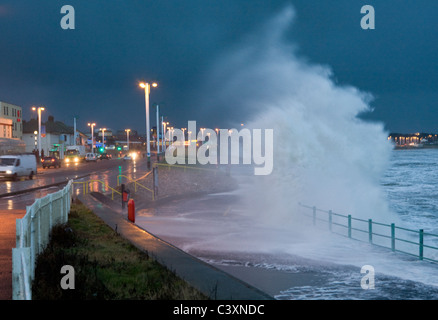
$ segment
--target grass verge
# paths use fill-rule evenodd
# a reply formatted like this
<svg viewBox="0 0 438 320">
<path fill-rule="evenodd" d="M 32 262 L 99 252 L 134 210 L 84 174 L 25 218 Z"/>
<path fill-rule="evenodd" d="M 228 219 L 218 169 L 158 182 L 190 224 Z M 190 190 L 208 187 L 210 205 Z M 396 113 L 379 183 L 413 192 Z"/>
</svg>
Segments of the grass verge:
<svg viewBox="0 0 438 320">
<path fill-rule="evenodd" d="M 141 299 L 154 300 L 202 300 L 208 298 L 192 287 L 188 283 L 135 247 L 128 241 L 120 236 L 84 205 L 78 202 L 72 204 L 69 221 L 66 225 L 59 225 L 52 230 L 51 240 L 45 251 L 38 256 L 35 274 L 35 279 L 32 286 L 32 295 L 34 300 L 137 300 Z M 74 289 L 61 289 L 61 279 L 69 274 L 61 274 L 61 267 L 68 264 L 74 268 Z"/>
</svg>

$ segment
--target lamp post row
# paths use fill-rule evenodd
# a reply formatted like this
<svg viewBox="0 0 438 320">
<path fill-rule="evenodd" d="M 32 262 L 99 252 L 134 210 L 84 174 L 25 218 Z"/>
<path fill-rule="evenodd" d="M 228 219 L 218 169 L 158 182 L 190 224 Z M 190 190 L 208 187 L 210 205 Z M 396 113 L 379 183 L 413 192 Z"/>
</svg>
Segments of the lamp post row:
<svg viewBox="0 0 438 320">
<path fill-rule="evenodd" d="M 151 84 L 142 82 L 138 85 L 145 90 L 145 98 L 146 120 L 146 140 L 147 150 L 148 166 L 150 166 L 150 131 L 149 108 L 149 98 L 151 86 L 155 88 L 159 85 L 155 82 Z M 32 107 L 32 111 L 37 111 L 38 115 L 38 150 L 40 156 L 41 154 L 41 112 L 46 109 L 43 107 Z M 159 141 L 159 107 L 157 104 L 157 111 L 156 115 L 157 125 L 157 148 L 158 153 L 160 152 Z M 88 123 L 91 129 L 92 141 L 92 152 L 94 152 L 94 128 L 96 125 L 96 123 Z M 104 134 L 106 128 L 102 128 L 102 140 L 103 146 L 105 141 Z M 127 135 L 127 139 L 128 149 L 129 151 L 129 135 L 130 129 L 126 129 Z M 163 125 L 163 135 L 165 131 L 165 125 Z"/>
<path fill-rule="evenodd" d="M 35 107 L 36 106 L 32 107 L 33 112 L 34 111 L 37 111 L 38 117 L 38 157 L 41 157 L 41 112 L 45 110 L 45 108 L 41 106 L 39 107 Z"/>
</svg>

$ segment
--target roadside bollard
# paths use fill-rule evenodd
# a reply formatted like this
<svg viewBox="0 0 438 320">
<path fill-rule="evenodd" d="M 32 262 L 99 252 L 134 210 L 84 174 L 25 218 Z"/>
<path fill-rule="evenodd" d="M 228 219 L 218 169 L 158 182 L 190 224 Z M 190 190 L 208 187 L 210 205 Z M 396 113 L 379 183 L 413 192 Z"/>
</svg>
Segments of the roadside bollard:
<svg viewBox="0 0 438 320">
<path fill-rule="evenodd" d="M 129 220 L 134 223 L 135 223 L 135 204 L 133 199 L 130 199 L 128 202 L 128 220 Z"/>
</svg>

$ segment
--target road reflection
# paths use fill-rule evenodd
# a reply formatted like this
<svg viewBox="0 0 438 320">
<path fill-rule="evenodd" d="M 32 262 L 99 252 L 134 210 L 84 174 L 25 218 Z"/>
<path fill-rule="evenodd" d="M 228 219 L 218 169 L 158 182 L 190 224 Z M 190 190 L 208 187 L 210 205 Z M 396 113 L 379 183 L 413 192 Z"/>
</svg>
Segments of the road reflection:
<svg viewBox="0 0 438 320">
<path fill-rule="evenodd" d="M 37 198 L 42 198 L 63 188 L 63 186 L 58 187 L 52 187 L 45 189 L 38 190 L 19 195 L 12 196 L 0 198 L 0 210 L 25 210 L 27 205 L 28 206 L 33 204 Z"/>
<path fill-rule="evenodd" d="M 6 181 L 6 191 L 7 193 L 11 192 L 12 186 L 12 182 L 10 181 Z"/>
<path fill-rule="evenodd" d="M 113 159 L 113 160 L 94 163 L 87 163 L 78 165 L 71 168 L 52 169 L 52 170 L 46 169 L 39 174 L 35 180 L 5 181 L 0 182 L 0 199 L 0 209 L 6 209 L 10 210 L 17 209 L 24 209 L 33 203 L 35 198 L 39 198 L 63 188 L 65 184 L 60 184 L 72 179 L 78 183 L 74 183 L 74 194 L 78 195 L 84 192 L 84 188 L 88 191 L 95 191 L 105 193 L 111 191 L 108 187 L 117 189 L 119 183 L 127 183 L 126 177 L 130 180 L 136 180 L 141 179 L 147 175 L 149 171 L 146 159 L 138 159 L 134 161 L 124 161 L 120 159 Z M 13 195 L 9 196 L 5 194 L 23 191 L 38 187 L 48 186 L 59 183 L 60 185 L 37 190 L 23 194 Z M 118 182 L 117 180 L 119 176 L 125 176 Z M 90 181 L 86 186 L 84 181 Z"/>
</svg>

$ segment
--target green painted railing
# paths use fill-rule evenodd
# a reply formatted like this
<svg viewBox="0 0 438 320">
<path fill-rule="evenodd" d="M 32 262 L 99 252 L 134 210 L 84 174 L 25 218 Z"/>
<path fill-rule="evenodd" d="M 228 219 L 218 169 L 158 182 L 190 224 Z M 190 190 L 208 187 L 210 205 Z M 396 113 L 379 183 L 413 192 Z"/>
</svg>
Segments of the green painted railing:
<svg viewBox="0 0 438 320">
<path fill-rule="evenodd" d="M 398 252 L 414 256 L 421 260 L 425 260 L 438 263 L 438 247 L 431 244 L 434 240 L 438 244 L 438 234 L 429 233 L 424 231 L 424 229 L 415 230 L 396 226 L 394 223 L 388 224 L 376 222 L 371 219 L 366 220 L 352 217 L 352 215 L 345 215 L 336 213 L 331 210 L 326 211 L 312 206 L 304 205 L 300 203 L 299 205 L 304 208 L 310 209 L 312 214 L 303 213 L 307 216 L 311 218 L 315 226 L 320 222 L 327 224 L 330 231 L 337 234 L 356 240 L 369 242 L 374 245 L 389 248 L 394 252 Z"/>
</svg>

